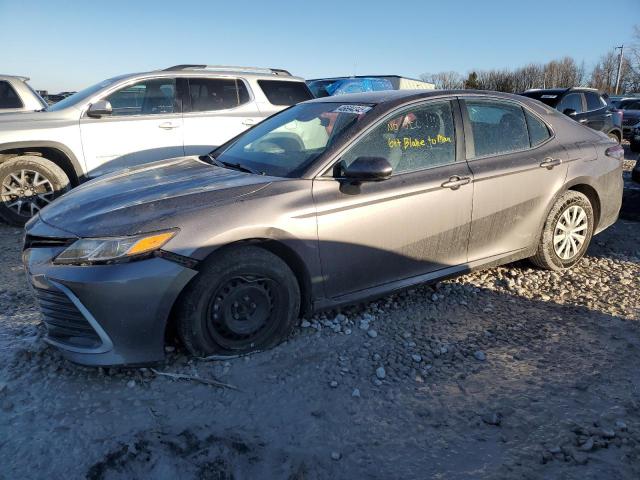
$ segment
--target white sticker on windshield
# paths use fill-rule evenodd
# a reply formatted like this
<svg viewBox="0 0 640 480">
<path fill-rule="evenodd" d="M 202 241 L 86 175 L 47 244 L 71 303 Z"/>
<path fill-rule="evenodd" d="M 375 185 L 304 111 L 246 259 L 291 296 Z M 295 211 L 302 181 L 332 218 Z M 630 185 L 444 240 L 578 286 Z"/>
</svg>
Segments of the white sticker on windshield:
<svg viewBox="0 0 640 480">
<path fill-rule="evenodd" d="M 362 105 L 349 104 L 345 104 L 340 106 L 333 111 L 335 113 L 348 113 L 360 115 L 368 112 L 371 108 L 370 106 Z"/>
<path fill-rule="evenodd" d="M 541 98 L 546 98 L 548 99 L 557 98 L 557 95 L 556 95 L 544 94 L 546 95 L 542 95 Z"/>
</svg>

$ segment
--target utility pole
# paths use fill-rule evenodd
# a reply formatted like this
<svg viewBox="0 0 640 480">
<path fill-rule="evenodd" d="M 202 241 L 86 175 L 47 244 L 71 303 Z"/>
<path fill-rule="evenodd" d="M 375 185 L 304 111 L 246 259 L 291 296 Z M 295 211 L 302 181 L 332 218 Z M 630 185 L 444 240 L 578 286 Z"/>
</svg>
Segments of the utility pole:
<svg viewBox="0 0 640 480">
<path fill-rule="evenodd" d="M 615 50 L 620 49 L 620 52 L 618 62 L 618 66 L 616 78 L 615 91 L 615 95 L 617 95 L 618 94 L 620 78 L 621 71 L 623 58 L 623 53 L 624 45 L 619 46 L 614 49 Z"/>
</svg>

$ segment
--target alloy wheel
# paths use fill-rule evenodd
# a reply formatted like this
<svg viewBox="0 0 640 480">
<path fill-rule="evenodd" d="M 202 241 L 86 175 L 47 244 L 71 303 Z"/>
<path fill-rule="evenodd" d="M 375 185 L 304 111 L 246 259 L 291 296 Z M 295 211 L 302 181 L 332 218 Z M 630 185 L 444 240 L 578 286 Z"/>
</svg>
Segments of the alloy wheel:
<svg viewBox="0 0 640 480">
<path fill-rule="evenodd" d="M 587 214 L 583 208 L 577 205 L 573 205 L 565 209 L 560 216 L 555 226 L 553 240 L 554 251 L 559 258 L 566 261 L 570 260 L 579 254 L 585 242 L 588 228 L 588 218 Z"/>
<path fill-rule="evenodd" d="M 27 169 L 21 169 L 20 171 L 12 172 L 3 179 L 0 194 L 0 200 L 4 203 L 6 207 L 23 217 L 31 217 L 52 201 L 53 201 L 55 192 L 52 182 L 42 174 L 36 171 Z"/>
</svg>

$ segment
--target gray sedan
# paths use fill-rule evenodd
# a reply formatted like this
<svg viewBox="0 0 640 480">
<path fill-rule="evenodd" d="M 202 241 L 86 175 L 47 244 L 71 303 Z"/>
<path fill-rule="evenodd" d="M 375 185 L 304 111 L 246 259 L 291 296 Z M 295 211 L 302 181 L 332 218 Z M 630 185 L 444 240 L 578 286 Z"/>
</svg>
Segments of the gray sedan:
<svg viewBox="0 0 640 480">
<path fill-rule="evenodd" d="M 198 355 L 240 353 L 273 346 L 289 335 L 301 315 L 386 294 L 410 286 L 524 258 L 543 268 L 559 270 L 571 267 L 584 255 L 592 236 L 616 222 L 622 198 L 622 148 L 600 133 L 583 126 L 535 100 L 506 94 L 468 91 L 390 91 L 318 99 L 299 104 L 273 116 L 205 156 L 176 158 L 112 174 L 80 186 L 42 210 L 26 227 L 24 262 L 48 330 L 47 340 L 75 362 L 92 365 L 141 364 L 162 360 L 166 339 L 175 331 L 191 354 Z"/>
</svg>

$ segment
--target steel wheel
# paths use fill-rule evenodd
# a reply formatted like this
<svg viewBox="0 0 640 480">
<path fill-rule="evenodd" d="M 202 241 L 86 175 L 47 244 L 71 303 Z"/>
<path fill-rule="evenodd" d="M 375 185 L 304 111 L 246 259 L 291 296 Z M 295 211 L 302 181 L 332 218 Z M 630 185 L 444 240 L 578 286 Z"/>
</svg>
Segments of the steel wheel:
<svg viewBox="0 0 640 480">
<path fill-rule="evenodd" d="M 48 204 L 54 199 L 55 191 L 52 182 L 46 177 L 37 171 L 25 169 L 19 171 L 10 173 L 2 181 L 2 186 L 0 192 L 0 200 L 4 203 L 6 207 L 22 217 L 30 218 Z"/>
<path fill-rule="evenodd" d="M 558 257 L 564 260 L 570 260 L 576 256 L 581 251 L 586 239 L 588 226 L 588 216 L 584 209 L 578 205 L 572 205 L 561 214 L 555 226 L 553 240 L 554 251 Z"/>
<path fill-rule="evenodd" d="M 211 300 L 208 311 L 209 321 L 207 326 L 209 335 L 218 343 L 232 349 L 235 345 L 244 345 L 254 343 L 264 336 L 269 335 L 276 324 L 273 320 L 273 314 L 278 302 L 278 294 L 272 279 L 253 276 L 243 276 L 229 279 L 218 288 Z"/>
</svg>

